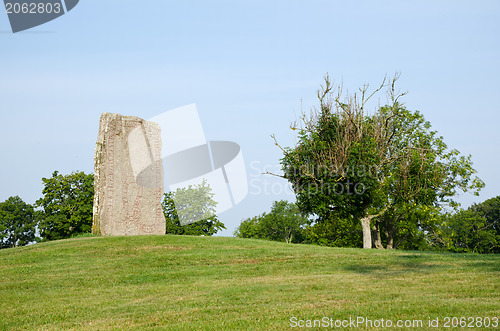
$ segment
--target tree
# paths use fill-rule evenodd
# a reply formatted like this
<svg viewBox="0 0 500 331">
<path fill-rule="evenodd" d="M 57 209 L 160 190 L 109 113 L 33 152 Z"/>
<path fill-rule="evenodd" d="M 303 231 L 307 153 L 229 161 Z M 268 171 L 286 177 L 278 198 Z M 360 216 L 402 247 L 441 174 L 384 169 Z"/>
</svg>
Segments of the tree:
<svg viewBox="0 0 500 331">
<path fill-rule="evenodd" d="M 211 236 L 220 230 L 226 229 L 223 223 L 219 221 L 215 213 L 216 202 L 213 199 L 213 195 L 209 186 L 204 181 L 201 185 L 178 189 L 174 192 L 165 193 L 162 205 L 166 221 L 166 234 L 189 235 L 204 235 Z"/>
<path fill-rule="evenodd" d="M 39 222 L 39 227 L 43 240 L 54 240 L 68 238 L 81 233 L 86 233 L 91 232 L 93 211 L 94 183 L 94 178 L 93 174 L 86 174 L 83 172 L 74 172 L 68 175 L 62 175 L 55 171 L 50 178 L 42 178 L 44 184 L 43 197 L 36 201 L 36 206 L 42 208 L 37 215 Z"/>
<path fill-rule="evenodd" d="M 269 213 L 263 213 L 262 215 L 242 221 L 240 225 L 235 232 L 234 235 L 241 238 L 254 238 L 278 241 L 283 241 L 287 243 L 297 243 L 301 242 L 305 239 L 304 232 L 304 226 L 309 223 L 308 219 L 301 213 L 296 205 L 285 200 L 275 201 Z"/>
<path fill-rule="evenodd" d="M 443 224 L 443 234 L 445 246 L 448 250 L 459 252 L 492 253 L 500 253 L 500 196 L 495 198 L 489 199 L 480 204 L 475 204 L 469 208 L 448 216 Z"/>
<path fill-rule="evenodd" d="M 313 110 L 310 116 L 303 115 L 300 126 L 293 124 L 292 129 L 299 129 L 298 144 L 292 148 L 282 148 L 284 155 L 281 163 L 285 178 L 291 182 L 296 195 L 299 208 L 307 214 L 314 215 L 322 222 L 335 218 L 345 219 L 351 216 L 360 222 L 363 235 L 363 247 L 393 248 L 395 238 L 400 237 L 403 228 L 418 228 L 418 218 L 405 216 L 423 206 L 436 210 L 446 205 L 458 206 L 452 199 L 458 189 L 476 193 L 485 185 L 480 179 L 472 176 L 477 172 L 472 168 L 471 156 L 464 157 L 456 150 L 449 150 L 443 140 L 418 111 L 412 112 L 406 109 L 399 99 L 405 94 L 395 91 L 396 75 L 389 86 L 384 83 L 369 96 L 367 84 L 360 91 L 360 95 L 344 96 L 342 88 L 335 89 L 326 75 L 324 86 L 317 92 L 320 103 L 319 110 Z M 367 101 L 384 87 L 388 87 L 389 104 L 379 108 L 374 114 L 367 114 L 364 109 Z M 406 240 L 410 240 L 411 231 L 407 232 Z"/>
<path fill-rule="evenodd" d="M 266 239 L 278 241 L 283 241 L 287 243 L 297 242 L 302 242 L 304 239 L 303 227 L 309 223 L 308 219 L 302 214 L 296 205 L 285 200 L 275 201 L 271 207 L 271 211 L 260 220 L 261 231 Z"/>
<path fill-rule="evenodd" d="M 34 216 L 34 210 L 33 206 L 25 203 L 19 196 L 9 198 L 0 204 L 0 248 L 5 248 L 23 246 L 35 241 L 36 223 Z"/>
<path fill-rule="evenodd" d="M 260 227 L 260 220 L 265 217 L 266 213 L 261 214 L 263 215 L 256 216 L 243 220 L 234 232 L 233 236 L 240 238 L 266 239 L 268 239 L 263 237 Z"/>
</svg>

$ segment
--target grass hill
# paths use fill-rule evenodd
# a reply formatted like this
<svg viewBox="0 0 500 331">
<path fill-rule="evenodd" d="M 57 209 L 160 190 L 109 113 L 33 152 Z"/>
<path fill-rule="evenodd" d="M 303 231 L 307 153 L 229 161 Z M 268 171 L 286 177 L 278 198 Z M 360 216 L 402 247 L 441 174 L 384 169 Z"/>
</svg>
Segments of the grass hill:
<svg viewBox="0 0 500 331">
<path fill-rule="evenodd" d="M 500 316 L 500 257 L 492 255 L 433 253 L 332 248 L 233 238 L 176 236 L 156 236 L 81 238 L 43 243 L 20 248 L 0 250 L 0 330 L 39 329 L 49 330 L 72 329 L 144 329 L 213 330 L 236 329 L 279 330 L 301 325 L 305 326 L 329 322 L 328 326 L 353 326 L 352 321 L 365 322 L 355 325 L 361 329 L 390 320 L 395 330 L 397 321 L 422 321 L 423 329 L 427 329 L 429 321 L 438 320 L 440 328 L 444 328 L 447 316 L 449 327 L 463 317 L 480 329 L 477 318 L 493 327 Z"/>
</svg>

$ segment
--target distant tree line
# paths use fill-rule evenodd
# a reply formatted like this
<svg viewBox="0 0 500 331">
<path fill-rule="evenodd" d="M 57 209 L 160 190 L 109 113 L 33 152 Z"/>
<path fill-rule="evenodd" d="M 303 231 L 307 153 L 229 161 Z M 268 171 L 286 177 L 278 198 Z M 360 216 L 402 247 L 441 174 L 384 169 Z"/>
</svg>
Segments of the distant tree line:
<svg viewBox="0 0 500 331">
<path fill-rule="evenodd" d="M 436 243 L 449 250 L 457 252 L 499 253 L 500 253 L 500 196 L 489 199 L 479 204 L 475 204 L 467 209 L 454 214 L 443 216 L 443 220 L 436 238 L 442 240 Z"/>
<path fill-rule="evenodd" d="M 64 176 L 56 170 L 50 178 L 42 178 L 43 185 L 42 198 L 38 199 L 34 205 L 27 204 L 18 196 L 8 198 L 6 201 L 0 203 L 0 248 L 8 248 L 22 246 L 36 242 L 63 239 L 84 235 L 90 235 L 92 225 L 94 190 L 94 175 L 81 172 L 74 172 Z M 224 224 L 218 220 L 214 212 L 216 204 L 212 197 L 209 187 L 204 184 L 165 194 L 162 204 L 166 220 L 166 233 L 170 234 L 191 235 L 205 235 L 210 236 L 225 228 Z M 188 208 L 205 213 L 207 217 L 189 225 L 181 226 L 174 201 L 178 202 L 178 208 Z"/>
<path fill-rule="evenodd" d="M 77 172 L 67 175 L 63 175 L 55 171 L 50 178 L 43 178 L 44 187 L 42 198 L 38 199 L 34 205 L 27 204 L 19 196 L 11 197 L 0 203 L 0 248 L 23 246 L 35 242 L 69 238 L 90 233 L 92 223 L 93 191 L 93 175 Z M 465 209 L 450 213 L 442 213 L 424 206 L 397 211 L 405 215 L 401 220 L 395 237 L 397 239 L 392 248 L 414 250 L 444 250 L 456 252 L 500 253 L 500 195 Z M 302 212 L 296 204 L 286 201 L 278 201 L 273 203 L 270 211 L 254 217 L 243 220 L 235 232 L 235 237 L 262 239 L 293 243 L 313 244 L 340 247 L 363 247 L 363 235 L 361 225 L 353 216 L 342 217 L 334 214 L 328 219 L 311 218 Z M 171 234 L 188 235 L 205 235 L 210 236 L 225 228 L 223 223 L 218 220 L 214 213 L 215 203 L 204 184 L 196 187 L 165 194 L 162 204 L 166 219 L 166 232 Z M 197 201 L 197 207 L 202 212 L 207 214 L 207 218 L 189 225 L 181 226 L 174 199 L 180 208 L 187 208 L 190 201 Z M 193 194 L 199 198 L 192 199 Z"/>
<path fill-rule="evenodd" d="M 445 251 L 481 253 L 500 253 L 500 195 L 455 213 L 433 214 L 424 209 L 420 211 L 413 210 L 407 217 L 407 224 L 401 226 L 400 233 L 396 234 L 399 239 L 393 249 Z M 263 239 L 291 243 L 314 244 L 336 247 L 363 247 L 363 237 L 361 225 L 352 217 L 341 218 L 333 217 L 326 221 L 322 221 L 307 219 L 299 210 L 296 204 L 284 200 L 273 203 L 270 211 L 254 217 L 243 220 L 234 233 L 235 237 L 246 238 Z"/>
<path fill-rule="evenodd" d="M 287 201 L 282 200 L 274 202 L 269 213 L 265 213 L 242 221 L 238 228 L 236 229 L 235 236 L 242 238 L 264 239 L 284 242 L 289 243 L 301 243 L 305 241 L 306 237 L 304 231 L 309 222 L 307 218 L 301 213 L 296 205 Z"/>
</svg>

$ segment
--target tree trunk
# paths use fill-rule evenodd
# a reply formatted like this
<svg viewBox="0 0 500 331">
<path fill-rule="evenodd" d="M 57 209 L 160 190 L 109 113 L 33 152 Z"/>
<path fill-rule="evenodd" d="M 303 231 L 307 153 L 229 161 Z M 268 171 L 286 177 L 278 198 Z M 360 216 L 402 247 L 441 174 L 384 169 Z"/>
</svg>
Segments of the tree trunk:
<svg viewBox="0 0 500 331">
<path fill-rule="evenodd" d="M 377 214 L 369 215 L 368 215 L 361 219 L 362 230 L 363 234 L 363 248 L 367 249 L 371 249 L 372 247 L 372 238 L 371 229 L 370 225 L 371 219 L 378 217 L 385 213 L 388 209 L 390 205 L 387 205 L 384 209 Z M 380 231 L 377 231 L 377 232 L 380 237 Z M 384 247 L 381 244 L 381 238 L 380 241 L 380 246 Z"/>
<path fill-rule="evenodd" d="M 386 232 L 387 240 L 387 249 L 393 249 L 394 238 L 393 233 L 391 230 L 390 232 Z"/>
<path fill-rule="evenodd" d="M 375 237 L 374 244 L 375 248 L 380 249 L 384 249 L 381 238 L 380 229 L 380 228 L 379 224 L 377 224 L 374 229 L 375 231 Z"/>
<path fill-rule="evenodd" d="M 371 249 L 372 247 L 372 243 L 371 232 L 370 223 L 371 217 L 368 216 L 361 219 L 361 223 L 363 235 L 363 248 L 366 249 Z"/>
</svg>

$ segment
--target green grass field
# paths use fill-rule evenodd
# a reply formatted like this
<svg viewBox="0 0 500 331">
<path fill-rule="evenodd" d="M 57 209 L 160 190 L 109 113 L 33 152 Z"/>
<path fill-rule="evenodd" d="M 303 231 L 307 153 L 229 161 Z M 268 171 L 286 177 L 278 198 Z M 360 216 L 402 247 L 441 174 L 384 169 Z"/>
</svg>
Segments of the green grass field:
<svg viewBox="0 0 500 331">
<path fill-rule="evenodd" d="M 439 329 L 444 328 L 447 316 L 450 326 L 457 326 L 460 318 L 476 329 L 484 329 L 484 322 L 490 323 L 490 329 L 498 329 L 500 312 L 500 257 L 492 255 L 433 253 L 332 248 L 233 238 L 174 236 L 156 236 L 81 238 L 43 243 L 20 248 L 0 250 L 0 330 L 37 329 L 49 330 L 70 329 L 115 329 L 242 330 L 297 329 L 292 326 L 318 322 L 335 328 L 335 321 L 349 328 L 349 320 L 364 322 L 355 326 L 366 330 L 367 319 L 376 326 L 383 318 L 385 326 L 390 319 L 394 330 L 398 320 L 412 322 L 416 329 L 428 329 L 429 320 L 439 319 Z"/>
</svg>

